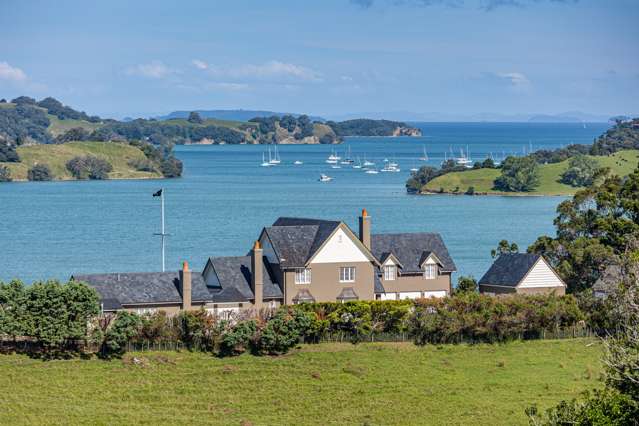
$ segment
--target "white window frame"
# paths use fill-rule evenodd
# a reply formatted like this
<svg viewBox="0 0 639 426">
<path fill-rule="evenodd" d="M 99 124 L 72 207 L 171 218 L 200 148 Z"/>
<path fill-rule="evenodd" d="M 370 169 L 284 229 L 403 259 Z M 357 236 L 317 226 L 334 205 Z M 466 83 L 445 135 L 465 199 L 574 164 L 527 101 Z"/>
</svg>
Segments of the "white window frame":
<svg viewBox="0 0 639 426">
<path fill-rule="evenodd" d="M 424 266 L 424 279 L 436 279 L 438 274 L 437 265 L 435 264 L 427 264 L 425 265 Z"/>
<path fill-rule="evenodd" d="M 397 274 L 397 269 L 396 265 L 388 264 L 390 265 L 387 265 L 383 266 L 384 278 L 385 281 L 389 281 L 396 280 Z"/>
<path fill-rule="evenodd" d="M 351 283 L 355 281 L 356 271 L 356 270 L 355 266 L 348 266 L 344 267 L 340 267 L 339 270 L 339 282 L 346 283 Z"/>
<path fill-rule="evenodd" d="M 304 285 L 311 284 L 312 277 L 310 268 L 297 268 L 295 271 L 295 284 Z"/>
</svg>

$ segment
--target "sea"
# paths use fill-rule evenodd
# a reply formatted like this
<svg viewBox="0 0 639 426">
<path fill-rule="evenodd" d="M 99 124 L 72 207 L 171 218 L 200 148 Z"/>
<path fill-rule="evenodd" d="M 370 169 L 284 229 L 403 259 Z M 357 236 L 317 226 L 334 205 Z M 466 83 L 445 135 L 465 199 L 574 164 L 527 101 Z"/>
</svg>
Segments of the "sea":
<svg viewBox="0 0 639 426">
<path fill-rule="evenodd" d="M 48 279 L 66 280 L 73 274 L 162 270 L 160 233 L 161 224 L 160 199 L 151 195 L 162 188 L 165 196 L 166 270 L 177 270 L 182 261 L 188 261 L 194 270 L 201 270 L 209 257 L 245 255 L 263 227 L 272 224 L 280 215 L 342 220 L 356 232 L 358 215 L 365 207 L 372 218 L 372 233 L 436 232 L 441 234 L 458 269 L 457 275 L 471 275 L 479 279 L 492 263 L 490 252 L 502 238 L 514 242 L 524 249 L 540 235 L 554 235 L 553 220 L 562 197 L 516 196 L 408 195 L 404 186 L 411 169 L 426 164 L 438 166 L 444 158 L 459 157 L 461 149 L 476 161 L 492 156 L 497 162 L 508 155 L 521 155 L 539 149 L 554 149 L 574 143 L 589 144 L 610 126 L 604 123 L 413 123 L 423 131 L 423 137 L 349 137 L 340 145 L 277 145 L 280 165 L 261 168 L 262 154 L 268 156 L 267 146 L 239 145 L 193 145 L 176 147 L 176 156 L 184 162 L 184 176 L 178 179 L 47 182 L 21 182 L 0 184 L 0 280 L 20 279 L 27 283 Z M 378 170 L 383 167 L 385 159 L 399 164 L 400 172 L 369 174 L 348 165 L 333 168 L 324 161 L 332 152 L 358 160 L 375 162 Z M 334 178 L 329 182 L 319 182 L 320 173 Z M 425 151 L 429 161 L 420 160 Z"/>
</svg>

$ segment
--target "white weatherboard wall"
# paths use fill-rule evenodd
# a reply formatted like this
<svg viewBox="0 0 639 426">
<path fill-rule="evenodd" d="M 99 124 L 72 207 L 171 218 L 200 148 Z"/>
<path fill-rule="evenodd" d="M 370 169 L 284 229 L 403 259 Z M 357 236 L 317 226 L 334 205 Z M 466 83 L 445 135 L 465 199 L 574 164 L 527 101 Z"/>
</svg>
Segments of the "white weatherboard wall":
<svg viewBox="0 0 639 426">
<path fill-rule="evenodd" d="M 407 299 L 418 299 L 422 297 L 421 292 L 400 292 L 399 294 L 399 298 L 400 300 Z"/>
<path fill-rule="evenodd" d="M 366 262 L 370 261 L 364 253 L 340 227 L 335 233 L 325 244 L 323 248 L 319 251 L 313 259 L 311 263 L 345 263 Z"/>
<path fill-rule="evenodd" d="M 433 297 L 438 298 L 442 298 L 446 296 L 447 292 L 445 291 L 425 291 L 424 293 L 424 297 L 427 298 Z"/>
<path fill-rule="evenodd" d="M 387 300 L 397 300 L 397 293 L 382 293 L 380 296 L 380 300 L 384 301 Z"/>
<path fill-rule="evenodd" d="M 529 288 L 552 287 L 561 287 L 565 286 L 542 257 L 534 266 L 532 269 L 517 287 L 519 288 Z"/>
</svg>

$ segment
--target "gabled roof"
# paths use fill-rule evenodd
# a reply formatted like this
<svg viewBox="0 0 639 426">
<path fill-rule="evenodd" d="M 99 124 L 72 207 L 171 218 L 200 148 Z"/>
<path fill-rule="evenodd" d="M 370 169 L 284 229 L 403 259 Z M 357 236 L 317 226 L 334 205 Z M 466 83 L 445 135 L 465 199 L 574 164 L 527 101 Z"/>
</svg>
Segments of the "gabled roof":
<svg viewBox="0 0 639 426">
<path fill-rule="evenodd" d="M 300 289 L 297 293 L 293 298 L 293 302 L 298 303 L 306 302 L 307 303 L 314 303 L 315 299 L 312 295 L 308 289 Z"/>
<path fill-rule="evenodd" d="M 250 256 L 237 256 L 233 257 L 211 257 L 209 260 L 219 281 L 220 287 L 209 288 L 213 295 L 213 301 L 221 303 L 226 302 L 242 302 L 254 299 L 254 295 L 251 285 L 252 273 Z M 263 259 L 263 299 L 282 298 L 283 294 L 279 286 L 273 279 L 267 266 L 268 262 L 265 256 Z"/>
<path fill-rule="evenodd" d="M 506 253 L 500 255 L 480 280 L 478 284 L 483 285 L 490 285 L 512 287 L 516 287 L 523 279 L 537 262 L 541 256 L 537 254 L 525 253 Z"/>
<path fill-rule="evenodd" d="M 108 306 L 127 305 L 161 303 L 181 303 L 182 299 L 178 291 L 179 281 L 179 272 L 153 272 L 151 273 L 118 273 L 75 275 L 71 276 L 74 280 L 84 282 L 95 288 L 106 310 Z M 205 302 L 211 300 L 211 296 L 200 273 L 192 271 L 192 302 Z"/>
<path fill-rule="evenodd" d="M 279 259 L 282 268 L 299 267 L 304 267 L 310 258 L 323 244 L 336 229 L 340 226 L 341 222 L 316 219 L 297 218 L 281 217 L 275 221 L 272 226 L 263 229 L 269 239 Z"/>
<path fill-rule="evenodd" d="M 442 262 L 433 251 L 424 251 L 421 256 L 419 264 L 421 268 L 428 259 L 431 258 L 438 264 L 441 266 L 443 266 Z"/>
<path fill-rule="evenodd" d="M 380 256 L 379 261 L 383 266 L 390 258 L 398 267 L 403 268 L 402 264 L 397 257 L 391 252 L 385 252 L 387 253 L 382 253 L 381 258 Z"/>
<path fill-rule="evenodd" d="M 353 300 L 359 300 L 359 296 L 355 293 L 354 289 L 350 287 L 345 287 L 347 288 L 343 288 L 339 295 L 335 298 L 338 300 L 346 301 Z"/>
<path fill-rule="evenodd" d="M 423 272 L 420 265 L 423 260 L 423 256 L 425 252 L 434 253 L 441 262 L 443 271 L 448 272 L 456 271 L 456 267 L 440 235 L 436 233 L 401 233 L 399 234 L 375 234 L 371 235 L 371 250 L 375 256 L 379 259 L 383 258 L 385 253 L 392 253 L 399 261 L 403 266 L 402 270 L 404 273 L 409 272 Z"/>
</svg>

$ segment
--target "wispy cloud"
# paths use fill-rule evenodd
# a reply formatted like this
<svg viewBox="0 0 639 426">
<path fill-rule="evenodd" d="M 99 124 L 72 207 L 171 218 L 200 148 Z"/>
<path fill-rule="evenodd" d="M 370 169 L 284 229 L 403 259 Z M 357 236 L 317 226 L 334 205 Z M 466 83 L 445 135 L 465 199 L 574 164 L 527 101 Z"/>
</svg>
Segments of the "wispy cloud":
<svg viewBox="0 0 639 426">
<path fill-rule="evenodd" d="M 205 88 L 212 90 L 228 91 L 232 92 L 243 91 L 249 90 L 250 86 L 248 84 L 242 83 L 220 82 L 213 82 L 205 84 Z"/>
<path fill-rule="evenodd" d="M 24 82 L 27 80 L 27 76 L 25 72 L 21 69 L 17 67 L 11 66 L 8 62 L 0 62 L 0 80 L 3 80 L 11 82 Z"/>
<path fill-rule="evenodd" d="M 440 5 L 454 8 L 466 6 L 477 7 L 477 1 L 457 0 L 350 0 L 350 3 L 364 9 L 368 9 L 374 6 L 375 2 L 387 4 L 394 6 L 402 6 L 402 5 L 427 7 Z M 545 2 L 558 3 L 576 3 L 580 0 L 479 0 L 479 9 L 486 11 L 493 11 L 502 7 L 517 7 L 522 8 L 533 4 L 537 4 Z"/>
<path fill-rule="evenodd" d="M 156 79 L 161 79 L 169 76 L 176 71 L 170 68 L 160 61 L 153 61 L 145 64 L 140 64 L 130 67 L 125 70 L 126 74 Z"/>
<path fill-rule="evenodd" d="M 310 68 L 303 66 L 276 60 L 272 60 L 261 64 L 247 64 L 236 66 L 232 66 L 222 67 L 210 64 L 197 59 L 192 61 L 193 65 L 200 70 L 206 70 L 210 75 L 218 77 L 227 77 L 241 79 L 245 78 L 264 79 L 282 78 L 313 82 L 322 81 L 322 77 L 320 73 Z"/>
<path fill-rule="evenodd" d="M 532 4 L 536 4 L 544 2 L 545 0 L 486 0 L 481 0 L 480 8 L 486 11 L 492 11 L 502 7 L 514 7 L 523 8 L 527 6 Z M 576 3 L 580 0 L 546 0 L 552 3 Z"/>
<path fill-rule="evenodd" d="M 503 73 L 496 73 L 496 76 L 504 80 L 509 82 L 513 87 L 521 88 L 530 86 L 531 83 L 527 76 L 522 73 L 518 72 L 507 72 Z"/>
</svg>

